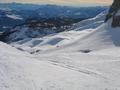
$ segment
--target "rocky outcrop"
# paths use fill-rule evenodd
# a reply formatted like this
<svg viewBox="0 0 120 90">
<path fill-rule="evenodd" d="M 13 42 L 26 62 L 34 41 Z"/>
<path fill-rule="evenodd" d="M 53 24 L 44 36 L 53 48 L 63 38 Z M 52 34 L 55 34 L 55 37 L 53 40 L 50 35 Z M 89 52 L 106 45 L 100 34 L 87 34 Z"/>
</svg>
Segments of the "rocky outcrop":
<svg viewBox="0 0 120 90">
<path fill-rule="evenodd" d="M 106 14 L 106 18 L 105 22 L 109 20 L 111 17 L 112 19 L 112 25 L 110 26 L 114 27 L 118 27 L 119 26 L 120 28 L 120 0 L 114 0 L 112 5 L 111 6 L 107 15 Z"/>
</svg>

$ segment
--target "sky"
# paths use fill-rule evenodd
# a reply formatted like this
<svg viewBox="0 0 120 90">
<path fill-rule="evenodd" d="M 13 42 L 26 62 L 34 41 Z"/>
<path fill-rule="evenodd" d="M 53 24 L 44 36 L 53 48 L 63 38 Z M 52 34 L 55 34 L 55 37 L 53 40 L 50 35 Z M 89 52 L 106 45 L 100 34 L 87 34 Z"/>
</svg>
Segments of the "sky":
<svg viewBox="0 0 120 90">
<path fill-rule="evenodd" d="M 13 2 L 26 3 L 31 3 L 44 4 L 51 4 L 64 5 L 110 5 L 112 2 L 112 0 L 0 0 L 0 3 L 8 3 Z"/>
</svg>

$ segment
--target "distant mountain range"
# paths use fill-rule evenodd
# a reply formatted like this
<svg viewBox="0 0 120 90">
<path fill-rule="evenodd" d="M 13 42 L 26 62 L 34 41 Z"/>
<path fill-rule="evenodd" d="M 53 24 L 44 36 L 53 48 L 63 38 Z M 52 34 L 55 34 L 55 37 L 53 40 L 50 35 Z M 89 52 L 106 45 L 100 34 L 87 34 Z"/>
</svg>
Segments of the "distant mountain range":
<svg viewBox="0 0 120 90">
<path fill-rule="evenodd" d="M 79 21 L 93 17 L 94 17 L 101 12 L 107 9 L 107 7 L 78 7 L 63 6 L 51 5 L 42 5 L 28 4 L 12 3 L 5 3 L 7 4 L 2 3 L 1 5 L 0 3 L 0 31 L 2 31 L 9 30 L 13 28 L 17 25 L 20 25 L 25 23 L 26 21 L 27 20 L 32 18 L 36 18 L 40 20 L 46 19 L 57 20 L 57 21 L 59 20 L 63 20 L 64 23 L 65 19 L 69 20 L 71 20 L 67 22 L 69 22 L 76 23 L 76 18 L 78 23 Z M 73 22 L 74 20 L 75 22 Z"/>
<path fill-rule="evenodd" d="M 21 12 L 22 16 L 26 17 L 24 16 L 31 17 L 49 17 L 47 18 L 54 17 L 68 17 L 66 16 L 70 17 L 79 18 L 79 17 L 88 18 L 93 17 L 100 13 L 102 11 L 106 9 L 108 7 L 103 6 L 105 7 L 99 7 L 101 6 L 95 7 L 75 7 L 65 6 L 49 5 L 43 5 L 27 4 L 12 3 L 8 4 L 0 4 L 0 9 L 8 10 L 12 10 L 17 12 L 18 13 L 19 11 L 19 15 Z M 33 11 L 31 12 L 29 11 Z M 34 14 L 33 12 L 34 11 Z"/>
</svg>

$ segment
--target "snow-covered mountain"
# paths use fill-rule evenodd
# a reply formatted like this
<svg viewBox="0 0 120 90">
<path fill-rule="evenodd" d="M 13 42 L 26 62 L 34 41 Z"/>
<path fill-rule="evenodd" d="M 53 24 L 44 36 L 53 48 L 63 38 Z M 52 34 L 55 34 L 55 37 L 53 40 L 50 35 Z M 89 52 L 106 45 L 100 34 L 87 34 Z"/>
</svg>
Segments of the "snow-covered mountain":
<svg viewBox="0 0 120 90">
<path fill-rule="evenodd" d="M 66 19 L 70 20 L 69 23 L 71 20 L 75 22 L 76 20 L 77 22 L 85 19 L 90 18 L 95 16 L 102 11 L 103 11 L 108 8 L 106 7 L 73 7 L 65 6 L 49 5 L 42 5 L 28 4 L 12 3 L 0 3 L 0 31 L 11 30 L 11 28 L 13 28 L 17 25 L 25 24 L 23 23 L 26 22 L 27 19 L 36 18 L 40 20 L 52 18 L 57 19 L 57 18 L 60 19 Z"/>
<path fill-rule="evenodd" d="M 88 21 L 83 21 L 74 25 L 73 30 L 50 35 L 44 37 L 30 38 L 27 37 L 22 40 L 17 41 L 13 42 L 10 43 L 11 46 L 8 45 L 4 43 L 0 42 L 0 49 L 1 47 L 0 54 L 0 90 L 27 90 L 25 89 L 32 90 L 119 90 L 120 88 L 120 54 L 119 56 L 120 50 L 120 27 L 112 27 L 113 20 L 113 16 L 105 23 L 103 23 L 103 19 L 100 18 L 105 18 L 105 12 L 103 15 L 103 13 L 92 19 L 88 19 Z M 93 28 L 92 24 L 90 24 L 90 22 L 95 24 L 94 22 L 100 22 L 98 21 L 102 22 L 101 25 L 97 25 Z M 86 26 L 81 31 L 81 27 L 84 27 L 82 24 Z M 22 35 L 24 35 L 23 32 Z"/>
<path fill-rule="evenodd" d="M 31 17 L 31 15 L 32 14 L 32 16 L 39 17 L 49 18 L 54 17 L 67 17 L 82 18 L 86 18 L 93 17 L 102 11 L 103 11 L 108 7 L 99 7 L 101 6 L 93 7 L 74 7 L 66 6 L 52 5 L 48 5 L 50 4 L 46 5 L 32 4 L 28 4 L 12 3 L 8 3 L 6 4 L 0 4 L 0 8 L 3 9 L 10 9 L 16 11 L 18 11 L 25 14 L 25 16 L 28 12 L 28 16 Z M 31 12 L 35 12 L 33 13 L 30 14 L 30 10 Z"/>
<path fill-rule="evenodd" d="M 109 90 L 113 89 L 118 90 L 120 89 L 120 79 L 119 81 L 120 75 L 119 69 L 120 67 L 120 56 L 118 53 L 120 52 L 119 47 L 119 28 L 112 28 L 111 25 L 111 20 L 108 21 L 108 22 L 95 29 L 89 29 L 81 31 L 69 31 L 65 32 L 55 35 L 48 36 L 41 39 L 47 39 L 45 44 L 40 44 L 40 38 L 32 39 L 34 43 L 30 43 L 30 40 L 22 41 L 18 43 L 20 44 L 24 44 L 24 48 L 28 45 L 34 44 L 33 49 L 36 45 L 43 48 L 40 49 L 48 49 L 43 51 L 34 52 L 34 55 L 31 55 L 23 51 L 19 45 L 18 49 L 18 50 L 4 43 L 0 42 L 0 80 L 1 80 L 0 85 L 0 89 L 3 90 L 11 90 L 9 89 L 16 90 L 27 90 L 25 89 L 34 90 L 61 90 L 59 89 L 66 90 L 76 90 L 80 89 L 91 90 Z M 83 52 L 88 49 L 92 51 L 88 53 Z M 53 46 L 57 45 L 59 44 L 63 44 L 52 48 L 50 47 Z M 15 42 L 11 44 L 15 45 Z"/>
<path fill-rule="evenodd" d="M 78 23 L 74 24 L 73 25 L 71 28 L 71 30 L 79 30 L 90 29 L 94 29 L 103 24 L 107 13 L 107 9 L 106 11 L 104 11 L 97 15 L 96 17 L 85 20 L 82 21 Z"/>
<path fill-rule="evenodd" d="M 0 31 L 5 31 L 10 29 L 18 24 L 20 24 L 24 22 L 24 18 L 15 11 L 14 11 L 10 9 L 0 9 Z"/>
<path fill-rule="evenodd" d="M 38 51 L 42 49 L 40 48 L 44 49 L 48 48 L 48 44 L 51 47 L 58 47 L 62 45 L 69 44 L 67 43 L 71 43 L 72 39 L 73 41 L 79 39 L 77 38 L 82 37 L 82 34 L 85 35 L 88 33 L 88 34 L 92 32 L 93 31 L 95 31 L 92 29 L 96 29 L 96 28 L 104 23 L 105 15 L 106 15 L 106 11 L 99 14 L 99 15 L 94 18 L 85 20 L 80 22 L 73 25 L 71 29 L 70 27 L 70 31 L 63 32 L 59 34 L 55 34 L 55 31 L 54 30 L 50 30 L 52 31 L 50 32 L 49 28 L 48 31 L 46 30 L 42 30 L 40 33 L 40 30 L 35 30 L 28 28 L 24 27 L 20 28 L 22 27 L 16 27 L 15 32 L 12 33 L 6 37 L 9 43 L 12 42 L 14 42 L 17 47 L 17 43 L 18 45 L 19 46 L 23 47 L 22 49 L 24 50 L 26 46 L 27 50 L 29 48 L 28 52 L 31 48 L 32 50 L 32 52 L 38 50 Z M 46 31 L 46 34 L 48 34 L 48 36 L 46 36 L 42 38 L 41 36 L 45 36 L 44 35 Z M 49 35 L 50 34 L 54 33 L 53 34 L 55 35 Z M 43 35 L 42 33 L 43 31 Z M 89 30 L 86 30 L 87 29 Z"/>
<path fill-rule="evenodd" d="M 4 38 L 9 42 L 12 42 L 26 39 L 31 38 L 37 38 L 45 36 L 45 35 L 54 34 L 58 31 L 61 31 L 59 30 L 57 30 L 59 29 L 55 27 L 47 28 L 40 28 L 39 25 L 34 28 L 30 28 L 29 26 L 24 24 L 25 25 L 19 26 L 18 26 L 10 31 L 14 33 L 8 34 L 7 33 L 7 37 Z M 72 25 L 68 27 L 68 30 L 78 30 L 78 31 L 86 29 L 92 29 L 96 28 L 104 23 L 105 18 L 107 11 L 105 11 L 101 13 L 95 17 L 90 19 L 84 20 L 78 23 Z M 62 32 L 63 31 L 67 29 L 61 29 Z M 65 28 L 68 26 L 64 27 Z"/>
</svg>

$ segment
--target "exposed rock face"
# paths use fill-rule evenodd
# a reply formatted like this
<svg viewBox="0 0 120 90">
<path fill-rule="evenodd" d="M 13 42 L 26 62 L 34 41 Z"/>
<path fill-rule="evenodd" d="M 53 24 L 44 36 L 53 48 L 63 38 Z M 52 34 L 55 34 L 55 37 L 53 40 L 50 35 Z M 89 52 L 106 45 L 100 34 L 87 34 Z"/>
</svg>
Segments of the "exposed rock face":
<svg viewBox="0 0 120 90">
<path fill-rule="evenodd" d="M 119 26 L 120 28 L 120 0 L 114 0 L 112 5 L 111 6 L 107 15 L 106 14 L 106 18 L 105 22 L 108 21 L 111 17 L 113 19 L 112 22 L 112 27 L 118 27 Z M 119 13 L 119 14 L 118 15 L 118 13 Z"/>
</svg>

